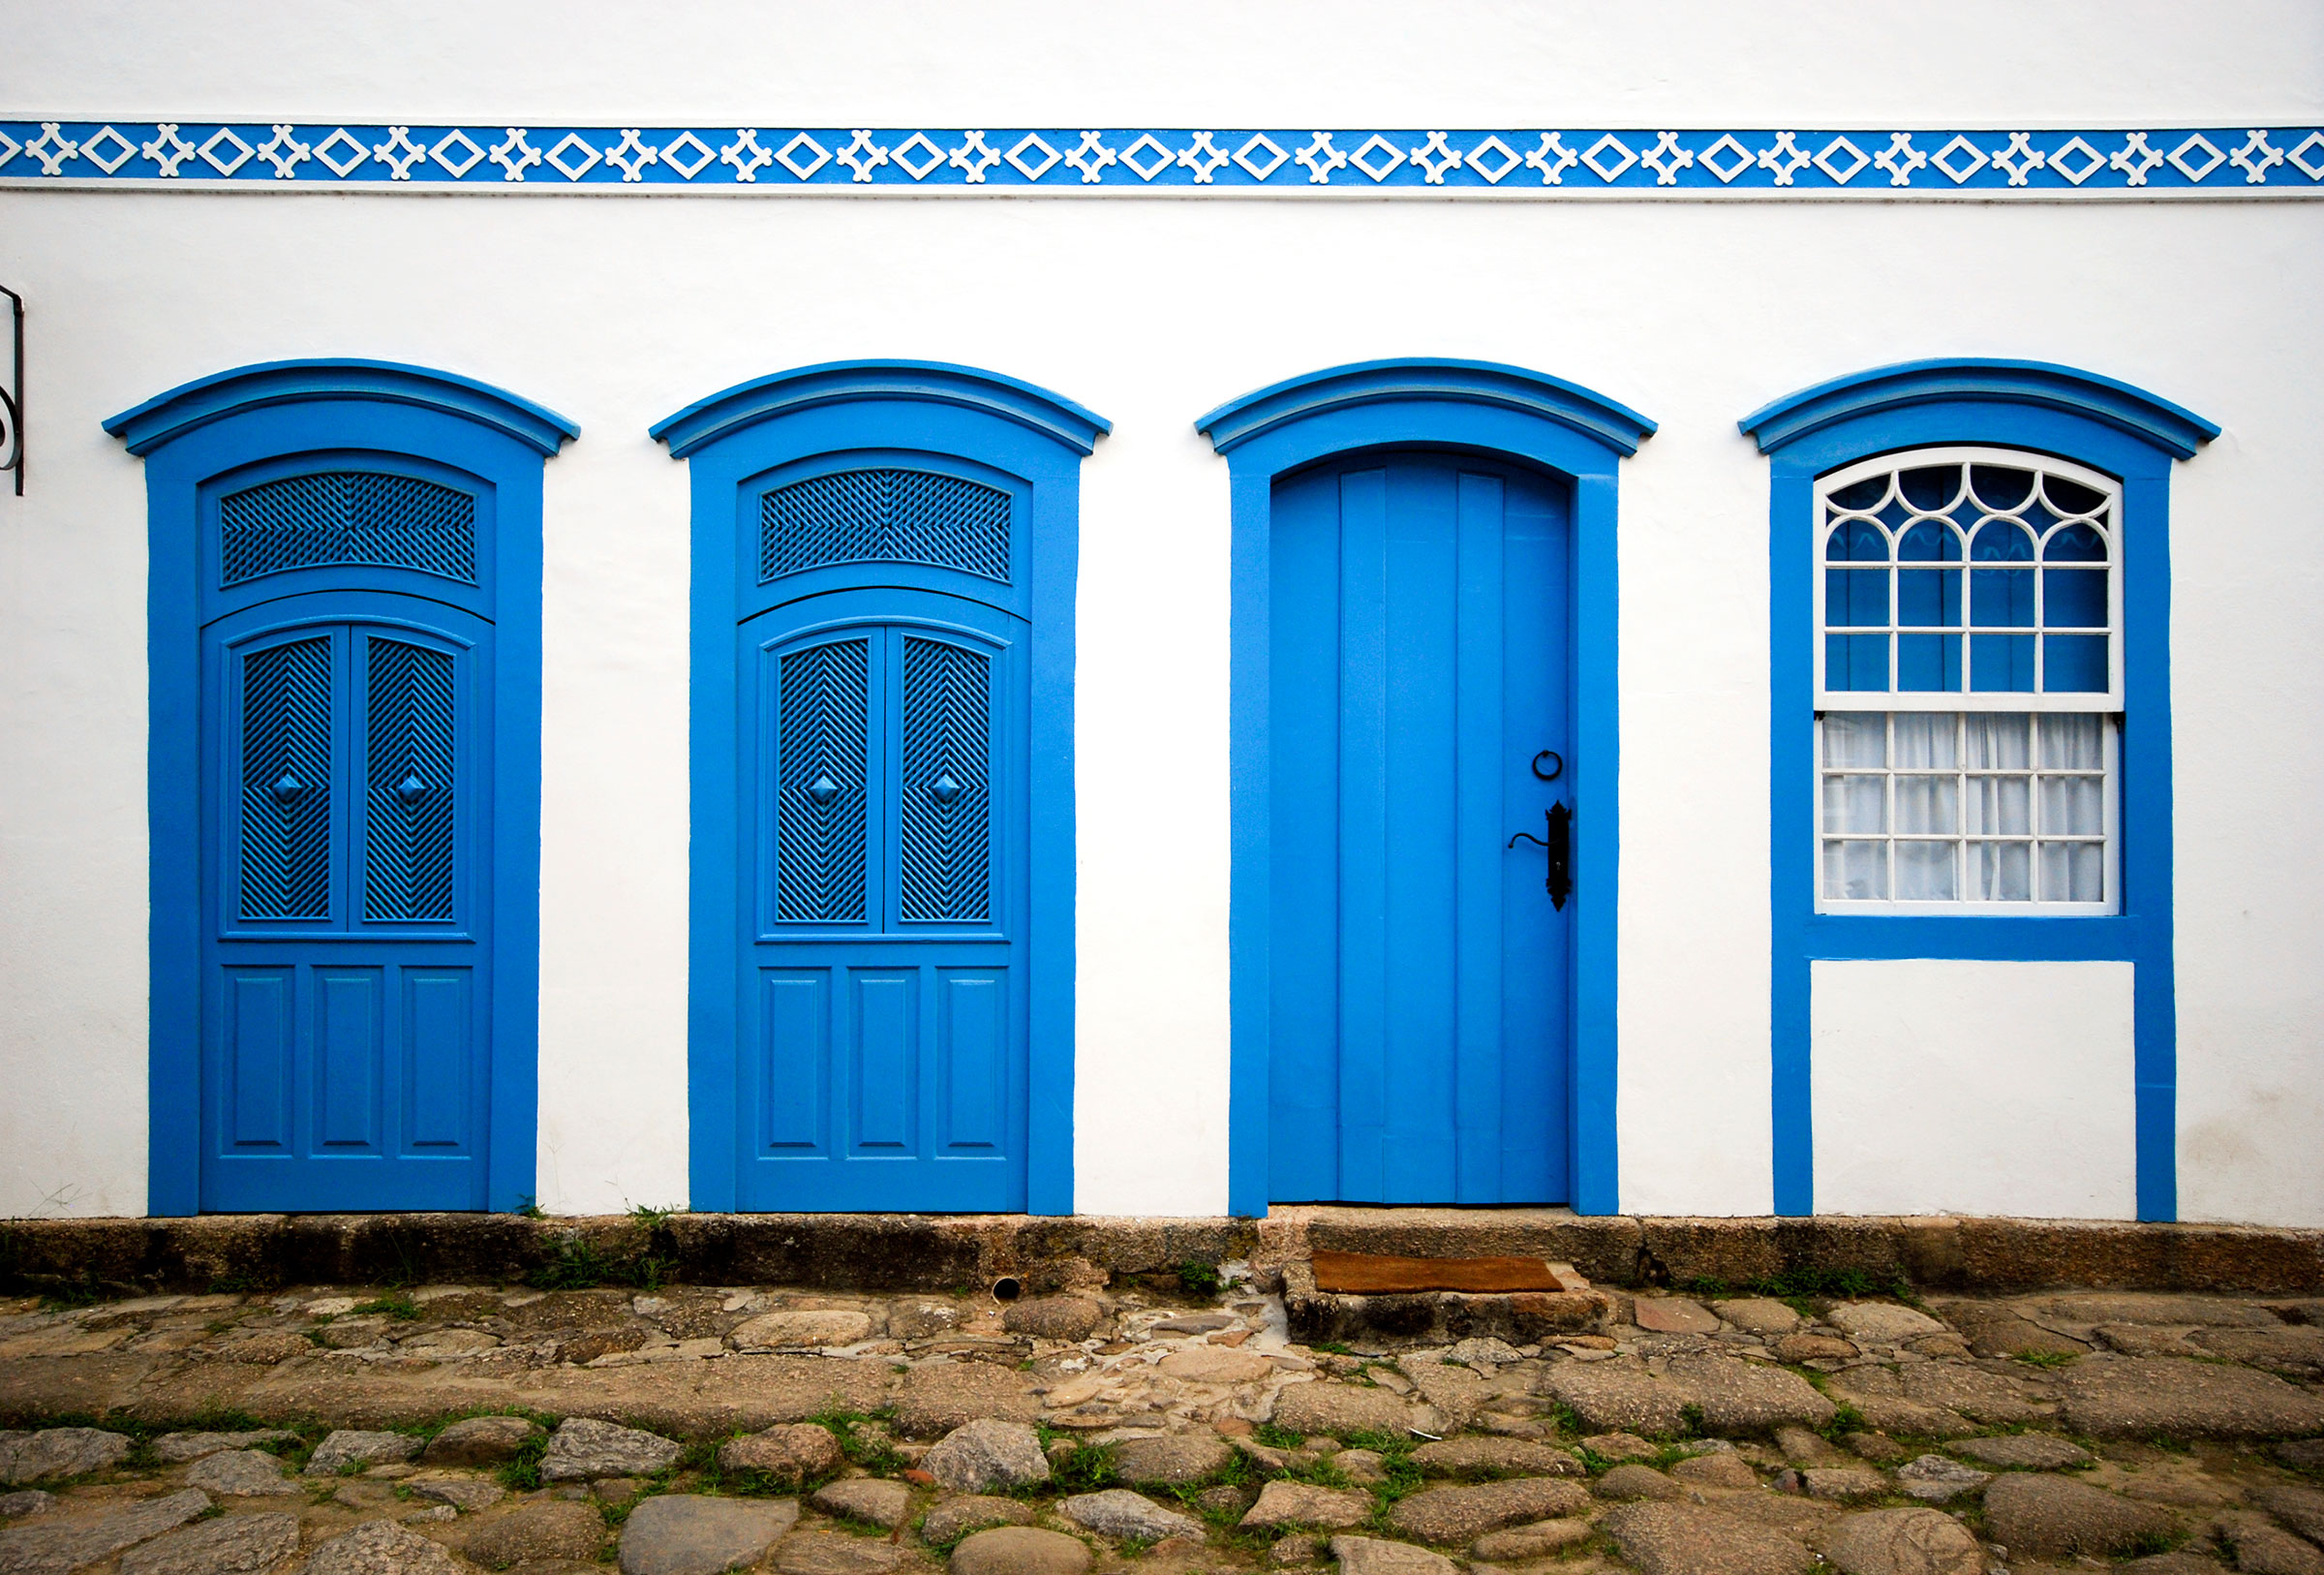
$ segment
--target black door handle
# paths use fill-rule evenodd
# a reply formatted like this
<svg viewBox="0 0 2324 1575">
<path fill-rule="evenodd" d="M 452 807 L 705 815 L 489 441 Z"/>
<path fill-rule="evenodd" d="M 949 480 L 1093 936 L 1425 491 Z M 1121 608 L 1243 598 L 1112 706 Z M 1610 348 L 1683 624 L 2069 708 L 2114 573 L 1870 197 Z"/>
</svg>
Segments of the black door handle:
<svg viewBox="0 0 2324 1575">
<path fill-rule="evenodd" d="M 1545 888 L 1555 909 L 1562 910 L 1573 889 L 1571 867 L 1571 840 L 1572 811 L 1560 801 L 1545 812 L 1545 838 L 1523 832 L 1514 834 L 1506 846 L 1513 849 L 1520 840 L 1543 846 L 1546 854 Z"/>
</svg>

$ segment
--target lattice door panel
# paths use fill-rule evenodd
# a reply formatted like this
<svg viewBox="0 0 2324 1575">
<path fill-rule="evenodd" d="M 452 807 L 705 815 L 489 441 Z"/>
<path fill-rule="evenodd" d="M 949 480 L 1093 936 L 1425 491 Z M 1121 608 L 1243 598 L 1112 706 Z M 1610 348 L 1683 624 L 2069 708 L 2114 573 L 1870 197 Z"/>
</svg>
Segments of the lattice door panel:
<svg viewBox="0 0 2324 1575">
<path fill-rule="evenodd" d="M 989 769 L 992 712 L 991 660 L 976 651 L 906 634 L 902 639 L 901 783 L 898 798 L 900 916 L 906 921 L 982 922 L 990 917 L 991 825 Z"/>
<path fill-rule="evenodd" d="M 325 919 L 331 916 L 333 832 L 335 637 L 329 633 L 246 652 L 236 664 L 241 679 L 240 866 L 239 915 L 250 920 Z"/>
<path fill-rule="evenodd" d="M 322 566 L 359 565 L 413 570 L 471 584 L 476 583 L 476 510 L 474 496 L 413 477 L 373 472 L 321 472 L 282 479 L 228 495 L 220 501 L 221 586 L 230 587 L 270 573 Z"/>
<path fill-rule="evenodd" d="M 1010 498 L 1003 491 L 960 478 L 900 468 L 880 468 L 837 473 L 795 482 L 766 494 L 761 503 L 759 581 L 763 584 L 780 576 L 829 565 L 874 561 L 923 564 L 956 570 L 1005 583 L 1010 580 Z"/>
<path fill-rule="evenodd" d="M 368 639 L 367 775 L 365 816 L 364 915 L 367 920 L 447 921 L 453 919 L 456 854 L 456 659 L 447 652 L 374 635 Z"/>
<path fill-rule="evenodd" d="M 868 639 L 854 637 L 789 652 L 780 659 L 777 769 L 777 918 L 782 922 L 861 922 L 866 918 L 868 836 L 868 720 L 870 704 L 871 646 Z"/>
</svg>

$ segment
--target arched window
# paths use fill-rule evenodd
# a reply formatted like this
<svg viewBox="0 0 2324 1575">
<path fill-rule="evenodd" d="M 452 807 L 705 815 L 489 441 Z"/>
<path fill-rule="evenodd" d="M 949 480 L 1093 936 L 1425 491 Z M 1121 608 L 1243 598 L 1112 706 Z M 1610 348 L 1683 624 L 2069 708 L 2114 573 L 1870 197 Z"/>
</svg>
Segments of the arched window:
<svg viewBox="0 0 2324 1575">
<path fill-rule="evenodd" d="M 2009 1011 L 1991 1051 L 2001 1077 L 2027 1055 L 2085 1069 L 2074 1099 L 2102 1128 L 2076 1175 L 2011 1179 L 2007 1212 L 2175 1215 L 2176 1067 L 2169 577 L 2170 473 L 2219 428 L 2140 388 L 2074 368 L 2025 360 L 1911 361 L 1844 376 L 1773 401 L 1739 423 L 1769 460 L 1771 1030 L 1775 1209 L 1813 1213 L 1822 1197 L 1863 1213 L 1962 1208 L 1962 1173 L 1882 1149 L 1890 1118 L 1960 1136 L 2012 1130 L 2019 1150 L 2051 1140 L 2053 1122 L 2084 1119 L 2055 1102 L 1943 1111 L 1898 1073 L 1899 1045 L 1941 1056 L 1959 1044 L 1975 1007 L 2008 996 L 2060 1012 Z M 1983 965 L 2071 965 L 2033 972 Z"/>
<path fill-rule="evenodd" d="M 1819 840 L 1818 899 L 1822 911 L 1943 911 L 1991 905 L 2032 905 L 2045 911 L 2110 912 L 2119 901 L 2113 805 L 2121 702 L 2120 482 L 2096 471 L 2029 451 L 1950 446 L 1883 455 L 1819 477 L 1816 491 Z"/>
</svg>

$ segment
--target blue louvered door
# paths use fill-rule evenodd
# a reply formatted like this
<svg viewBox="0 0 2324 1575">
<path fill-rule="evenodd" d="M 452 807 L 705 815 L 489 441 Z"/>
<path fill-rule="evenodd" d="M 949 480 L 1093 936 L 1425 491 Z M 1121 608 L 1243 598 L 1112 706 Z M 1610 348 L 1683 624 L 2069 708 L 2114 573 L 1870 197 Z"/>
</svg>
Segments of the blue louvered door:
<svg viewBox="0 0 2324 1575">
<path fill-rule="evenodd" d="M 203 931 L 201 1207 L 226 1212 L 471 1209 L 483 1207 L 490 1007 L 488 881 L 490 623 L 471 611 L 426 598 L 353 587 L 300 592 L 298 571 L 321 568 L 343 581 L 437 552 L 432 572 L 474 580 L 474 544 L 407 510 L 400 521 L 379 504 L 379 479 L 296 478 L 272 517 L 237 534 L 236 494 L 222 511 L 223 581 L 260 583 L 203 630 Z"/>
<path fill-rule="evenodd" d="M 1011 1211 L 1024 1208 L 1026 1096 L 1025 624 L 990 598 L 895 585 L 817 592 L 784 602 L 739 624 L 741 858 L 750 873 L 739 984 L 741 1206 L 752 1210 Z M 875 576 L 942 584 L 1008 576 L 1007 499 L 997 493 L 992 531 L 960 530 L 945 540 L 914 521 L 961 523 L 991 490 L 943 478 L 857 474 L 822 479 L 798 514 L 801 488 L 771 503 L 757 568 L 778 594 L 821 566 L 869 556 L 934 560 L 919 571 L 883 567 Z"/>
<path fill-rule="evenodd" d="M 1277 1201 L 1474 1204 L 1557 1202 L 1568 1197 L 1568 965 L 1572 912 L 1590 893 L 1552 903 L 1540 842 L 1508 845 L 1513 834 L 1553 835 L 1544 815 L 1572 791 L 1544 751 L 1568 754 L 1569 518 L 1564 488 L 1535 474 L 1452 454 L 1398 453 L 1316 468 L 1275 484 L 1270 600 L 1270 1198 Z"/>
</svg>

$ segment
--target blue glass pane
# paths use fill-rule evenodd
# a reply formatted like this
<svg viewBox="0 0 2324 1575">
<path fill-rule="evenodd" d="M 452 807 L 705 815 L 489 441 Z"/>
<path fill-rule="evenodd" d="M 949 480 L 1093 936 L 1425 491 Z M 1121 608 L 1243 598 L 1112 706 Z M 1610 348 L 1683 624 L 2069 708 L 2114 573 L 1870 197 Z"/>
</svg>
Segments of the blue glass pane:
<svg viewBox="0 0 2324 1575">
<path fill-rule="evenodd" d="M 2032 494 L 2035 477 L 2031 471 L 1992 465 L 1973 465 L 1972 469 L 1972 488 L 1976 498 L 1988 510 L 2014 512 Z"/>
<path fill-rule="evenodd" d="M 1971 542 L 1970 555 L 1972 562 L 2030 562 L 2034 558 L 2034 538 L 2019 526 L 2003 520 L 1992 520 L 1978 528 Z"/>
<path fill-rule="evenodd" d="M 2108 688 L 2108 641 L 2105 635 L 2044 635 L 2044 691 L 2051 693 L 2104 693 Z"/>
<path fill-rule="evenodd" d="M 1957 570 L 1900 570 L 1898 573 L 1898 623 L 1903 626 L 1954 627 L 1961 625 L 1961 571 Z"/>
<path fill-rule="evenodd" d="M 2030 570 L 1972 570 L 1972 624 L 1983 627 L 2033 627 L 2035 621 L 2034 573 Z"/>
<path fill-rule="evenodd" d="M 2068 514 L 2091 514 L 2104 503 L 2104 495 L 2091 488 L 2055 475 L 2043 478 L 2043 493 L 2060 511 Z"/>
<path fill-rule="evenodd" d="M 2045 628 L 2106 628 L 2108 623 L 2107 573 L 2102 570 L 2068 570 L 2049 569 L 2043 571 L 2043 623 Z"/>
<path fill-rule="evenodd" d="M 2078 524 L 2061 530 L 2049 538 L 2043 548 L 2044 560 L 2051 562 L 2104 562 L 2107 557 L 2107 545 L 2104 537 L 2089 526 Z"/>
<path fill-rule="evenodd" d="M 1924 522 L 1908 530 L 1899 541 L 1898 556 L 1901 561 L 1958 562 L 1962 555 L 1959 536 L 1953 531 L 1934 522 Z"/>
<path fill-rule="evenodd" d="M 1826 570 L 1825 622 L 1828 627 L 1885 627 L 1888 623 L 1887 570 L 1867 571 Z"/>
<path fill-rule="evenodd" d="M 1881 501 L 1887 491 L 1888 479 L 1887 474 L 1869 477 L 1835 490 L 1828 495 L 1830 503 L 1840 509 L 1850 510 L 1867 510 Z"/>
<path fill-rule="evenodd" d="M 1954 500 L 1961 490 L 1961 468 L 1957 464 L 1906 470 L 1899 476 L 1899 490 L 1907 502 L 1923 512 L 1940 510 Z"/>
<path fill-rule="evenodd" d="M 1898 690 L 1915 692 L 1958 692 L 1961 688 L 1961 636 L 1953 634 L 1899 634 L 1898 639 Z"/>
<path fill-rule="evenodd" d="M 1972 634 L 1972 690 L 1978 692 L 2032 692 L 2034 688 L 2034 638 L 2031 635 Z"/>
<path fill-rule="evenodd" d="M 1863 635 L 1826 634 L 1825 688 L 1831 691 L 1885 691 L 1889 688 L 1887 672 L 1887 636 L 1883 634 Z"/>
<path fill-rule="evenodd" d="M 1868 521 L 1857 519 L 1834 527 L 1827 539 L 1826 557 L 1831 561 L 1884 562 L 1888 559 L 1888 540 L 1880 529 Z"/>
</svg>

